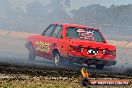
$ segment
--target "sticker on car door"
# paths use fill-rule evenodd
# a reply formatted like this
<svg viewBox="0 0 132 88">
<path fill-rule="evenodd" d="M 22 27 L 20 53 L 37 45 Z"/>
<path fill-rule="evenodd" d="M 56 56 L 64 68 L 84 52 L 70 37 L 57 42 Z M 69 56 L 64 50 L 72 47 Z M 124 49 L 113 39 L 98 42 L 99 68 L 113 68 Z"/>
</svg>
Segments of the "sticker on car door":
<svg viewBox="0 0 132 88">
<path fill-rule="evenodd" d="M 49 53 L 50 48 L 50 44 L 52 43 L 43 42 L 41 41 L 37 41 L 35 42 L 36 48 L 36 50 L 40 50 L 38 51 Z"/>
</svg>

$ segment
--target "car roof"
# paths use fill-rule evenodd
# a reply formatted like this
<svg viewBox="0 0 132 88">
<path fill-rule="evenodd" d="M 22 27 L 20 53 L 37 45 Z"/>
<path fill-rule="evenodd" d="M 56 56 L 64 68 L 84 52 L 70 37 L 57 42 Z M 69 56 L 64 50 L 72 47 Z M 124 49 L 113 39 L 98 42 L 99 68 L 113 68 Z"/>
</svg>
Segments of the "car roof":
<svg viewBox="0 0 132 88">
<path fill-rule="evenodd" d="M 77 24 L 64 23 L 54 23 L 56 24 L 69 27 L 78 27 L 83 28 L 87 28 L 95 30 L 99 30 L 98 29 L 90 26 L 88 26 Z"/>
</svg>

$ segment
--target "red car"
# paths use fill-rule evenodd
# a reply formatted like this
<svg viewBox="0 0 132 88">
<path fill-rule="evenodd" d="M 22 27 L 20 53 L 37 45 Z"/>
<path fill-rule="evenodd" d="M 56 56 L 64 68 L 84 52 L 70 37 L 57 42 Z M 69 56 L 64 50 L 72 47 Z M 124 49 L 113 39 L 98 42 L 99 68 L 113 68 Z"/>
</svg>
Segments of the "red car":
<svg viewBox="0 0 132 88">
<path fill-rule="evenodd" d="M 45 29 L 41 35 L 35 35 L 28 37 L 26 45 L 26 47 L 29 51 L 29 60 L 35 60 L 35 57 L 38 56 L 43 57 L 48 59 L 53 60 L 56 65 L 63 63 L 63 61 L 69 61 L 74 63 L 91 65 L 95 65 L 97 69 L 98 68 L 102 68 L 101 69 L 105 66 L 115 65 L 116 63 L 115 59 L 116 57 L 116 50 L 115 46 L 111 45 L 108 44 L 105 39 L 101 33 L 98 29 L 87 26 L 80 25 L 76 24 L 51 24 Z"/>
</svg>

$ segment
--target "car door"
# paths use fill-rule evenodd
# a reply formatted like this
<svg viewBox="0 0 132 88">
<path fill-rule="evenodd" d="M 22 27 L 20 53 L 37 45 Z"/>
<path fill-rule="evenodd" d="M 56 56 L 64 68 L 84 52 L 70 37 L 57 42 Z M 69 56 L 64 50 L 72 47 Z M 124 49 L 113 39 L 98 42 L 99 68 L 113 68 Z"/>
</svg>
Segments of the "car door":
<svg viewBox="0 0 132 88">
<path fill-rule="evenodd" d="M 50 47 L 51 44 L 50 41 L 48 41 L 50 38 L 50 36 L 56 26 L 56 25 L 53 24 L 51 25 L 47 28 L 46 27 L 46 31 L 45 29 L 43 33 L 42 32 L 42 37 L 40 38 L 36 41 L 36 45 L 38 49 L 37 50 L 38 56 L 48 59 L 49 59 L 48 53 L 49 54 L 51 48 Z"/>
<path fill-rule="evenodd" d="M 55 49 L 61 49 L 59 48 L 63 45 L 61 45 L 62 37 L 62 31 L 63 27 L 60 25 L 56 25 L 56 26 L 52 32 L 50 38 L 48 38 L 47 42 L 51 43 L 50 44 L 50 50 L 48 54 L 47 54 L 50 59 L 53 59 L 53 56 L 52 51 Z"/>
</svg>

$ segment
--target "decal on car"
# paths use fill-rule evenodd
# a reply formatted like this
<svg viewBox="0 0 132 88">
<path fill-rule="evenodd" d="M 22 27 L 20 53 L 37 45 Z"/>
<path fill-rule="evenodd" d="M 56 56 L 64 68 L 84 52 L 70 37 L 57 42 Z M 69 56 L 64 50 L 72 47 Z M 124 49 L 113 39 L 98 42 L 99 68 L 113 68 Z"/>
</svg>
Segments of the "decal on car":
<svg viewBox="0 0 132 88">
<path fill-rule="evenodd" d="M 85 39 L 92 41 L 94 40 L 94 31 L 92 30 L 88 30 L 88 31 L 84 29 L 78 29 L 77 32 L 79 32 L 80 38 Z"/>
<path fill-rule="evenodd" d="M 50 47 L 49 47 L 51 43 L 44 42 L 40 41 L 36 41 L 35 44 L 37 48 L 35 49 L 42 51 L 40 52 L 44 52 L 48 53 L 50 49 Z"/>
</svg>

